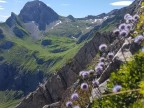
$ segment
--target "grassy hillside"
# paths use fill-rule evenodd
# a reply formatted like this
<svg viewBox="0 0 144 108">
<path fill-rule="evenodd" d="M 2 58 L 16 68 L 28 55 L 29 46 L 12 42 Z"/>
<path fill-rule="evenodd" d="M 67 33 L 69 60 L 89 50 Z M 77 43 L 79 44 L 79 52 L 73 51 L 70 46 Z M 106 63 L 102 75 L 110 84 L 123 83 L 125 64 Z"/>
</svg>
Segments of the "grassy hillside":
<svg viewBox="0 0 144 108">
<path fill-rule="evenodd" d="M 20 98 L 22 94 L 22 92 L 20 91 L 10 91 L 6 90 L 8 91 L 0 91 L 0 108 L 15 108 L 16 104 L 18 104 L 20 101 L 19 97 Z"/>
<path fill-rule="evenodd" d="M 19 73 L 17 74 L 27 73 L 29 72 L 34 73 L 38 70 L 44 72 L 42 73 L 46 76 L 59 70 L 62 66 L 70 61 L 81 47 L 84 45 L 82 44 L 77 45 L 75 39 L 73 39 L 66 37 L 60 37 L 47 35 L 41 39 L 37 40 L 28 35 L 26 35 L 22 38 L 16 36 L 12 34 L 11 33 L 10 35 L 11 31 L 5 24 L 1 24 L 0 27 L 3 31 L 5 33 L 0 34 L 0 65 L 4 64 L 8 64 L 17 69 Z M 12 90 L 10 91 L 1 91 L 0 94 L 0 108 L 14 108 L 15 105 L 19 102 L 22 95 L 16 98 L 15 97 L 15 93 L 17 93 L 17 91 Z"/>
<path fill-rule="evenodd" d="M 3 63 L 5 63 L 12 64 L 16 66 L 21 70 L 34 72 L 37 69 L 39 69 L 46 73 L 49 72 L 54 72 L 64 65 L 68 60 L 72 58 L 83 44 L 79 44 L 79 45 L 76 44 L 76 40 L 74 39 L 63 36 L 58 37 L 53 35 L 47 35 L 42 38 L 38 40 L 34 39 L 30 36 L 27 35 L 22 38 L 20 38 L 16 36 L 11 34 L 11 32 L 7 32 L 7 30 L 11 31 L 5 24 L 1 24 L 0 27 L 2 27 L 2 28 L 4 32 L 4 38 L 0 40 L 0 44 L 2 44 L 8 41 L 13 42 L 14 45 L 11 48 L 7 49 L 2 49 L 1 47 L 1 52 L 0 56 L 4 58 L 4 60 L 0 62 Z"/>
</svg>

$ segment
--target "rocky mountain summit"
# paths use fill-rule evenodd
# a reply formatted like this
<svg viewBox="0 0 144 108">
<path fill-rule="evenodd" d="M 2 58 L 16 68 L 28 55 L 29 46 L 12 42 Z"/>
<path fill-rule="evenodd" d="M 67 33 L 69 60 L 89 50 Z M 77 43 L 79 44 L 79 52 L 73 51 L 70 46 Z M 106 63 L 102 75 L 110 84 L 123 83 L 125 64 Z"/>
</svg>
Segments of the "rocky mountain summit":
<svg viewBox="0 0 144 108">
<path fill-rule="evenodd" d="M 50 23 L 55 21 L 59 19 L 59 15 L 53 10 L 45 4 L 42 2 L 38 0 L 34 1 L 33 1 L 26 3 L 22 10 L 20 11 L 19 18 L 25 23 L 32 21 L 36 22 L 37 23 L 40 30 L 44 30 L 46 29 L 46 25 L 49 25 Z"/>
</svg>

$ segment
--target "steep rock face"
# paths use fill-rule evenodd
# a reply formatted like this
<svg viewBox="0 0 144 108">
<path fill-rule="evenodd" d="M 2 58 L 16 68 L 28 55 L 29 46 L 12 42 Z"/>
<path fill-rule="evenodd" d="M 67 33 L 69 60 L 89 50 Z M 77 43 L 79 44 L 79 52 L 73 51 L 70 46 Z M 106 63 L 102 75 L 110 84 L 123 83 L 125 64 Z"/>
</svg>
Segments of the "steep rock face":
<svg viewBox="0 0 144 108">
<path fill-rule="evenodd" d="M 35 90 L 38 85 L 39 82 L 42 82 L 44 76 L 43 76 L 42 72 L 38 72 L 32 73 L 31 72 L 25 73 L 21 73 L 20 75 L 19 71 L 21 71 L 14 66 L 9 64 L 10 65 L 6 64 L 0 64 L 0 90 L 19 90 L 23 91 L 26 96 L 27 94 L 28 93 L 34 90 Z"/>
<path fill-rule="evenodd" d="M 27 96 L 17 107 L 18 108 L 27 108 L 31 107 L 38 108 L 42 108 L 44 105 L 53 103 L 57 102 L 61 100 L 64 93 L 65 93 L 66 89 L 73 85 L 73 84 L 77 79 L 79 72 L 80 71 L 84 69 L 88 63 L 90 63 L 93 58 L 95 57 L 98 52 L 98 46 L 102 43 L 110 44 L 112 41 L 112 39 L 111 34 L 104 34 L 96 33 L 96 36 L 89 42 L 84 45 L 79 51 L 76 55 L 71 62 L 64 66 L 61 70 L 56 73 L 58 74 L 53 75 L 45 84 L 40 87 L 34 92 L 29 95 L 31 96 Z"/>
<path fill-rule="evenodd" d="M 20 19 L 25 23 L 32 21 L 35 21 L 38 25 L 40 30 L 45 30 L 46 26 L 47 25 L 54 21 L 58 20 L 59 16 L 59 15 L 50 8 L 45 4 L 42 2 L 38 0 L 36 0 L 34 1 L 28 2 L 21 11 L 19 15 Z"/>
</svg>

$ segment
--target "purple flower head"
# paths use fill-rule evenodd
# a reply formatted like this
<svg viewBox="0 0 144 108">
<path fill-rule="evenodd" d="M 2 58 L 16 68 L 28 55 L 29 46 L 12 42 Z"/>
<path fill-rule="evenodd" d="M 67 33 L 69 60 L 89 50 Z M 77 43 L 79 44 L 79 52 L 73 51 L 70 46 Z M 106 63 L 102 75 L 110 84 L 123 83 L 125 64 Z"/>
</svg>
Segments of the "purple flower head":
<svg viewBox="0 0 144 108">
<path fill-rule="evenodd" d="M 126 20 L 130 17 L 132 16 L 129 14 L 125 14 L 124 19 Z"/>
<path fill-rule="evenodd" d="M 126 26 L 126 24 L 124 23 L 119 25 L 119 30 L 125 30 Z"/>
<path fill-rule="evenodd" d="M 127 30 L 123 30 L 120 32 L 120 36 L 125 37 L 127 37 L 129 33 L 129 31 Z"/>
<path fill-rule="evenodd" d="M 73 93 L 71 96 L 71 100 L 74 101 L 78 100 L 79 96 L 78 93 Z"/>
<path fill-rule="evenodd" d="M 127 28 L 125 29 L 132 30 L 133 24 L 127 24 L 126 27 Z"/>
<path fill-rule="evenodd" d="M 103 71 L 103 67 L 98 65 L 98 66 L 95 67 L 95 70 L 98 75 L 102 75 L 101 74 Z"/>
<path fill-rule="evenodd" d="M 75 106 L 72 108 L 81 108 L 79 106 Z"/>
<path fill-rule="evenodd" d="M 123 88 L 119 85 L 118 85 L 114 86 L 115 87 L 111 90 L 115 93 L 118 92 Z"/>
<path fill-rule="evenodd" d="M 79 74 L 79 76 L 83 76 L 81 75 L 86 71 L 80 71 Z"/>
<path fill-rule="evenodd" d="M 134 22 L 134 18 L 131 16 L 127 18 L 126 22 L 127 24 L 132 23 Z"/>
<path fill-rule="evenodd" d="M 139 15 L 135 14 L 133 17 L 134 21 L 140 20 L 138 19 L 140 18 Z"/>
<path fill-rule="evenodd" d="M 105 63 L 104 62 L 100 62 L 99 61 L 98 66 L 102 66 L 104 68 L 105 67 Z"/>
<path fill-rule="evenodd" d="M 72 107 L 72 102 L 71 101 L 67 101 L 66 103 L 66 107 L 69 107 L 67 108 Z"/>
<path fill-rule="evenodd" d="M 97 80 L 93 80 L 92 83 L 94 88 L 100 87 L 99 86 L 99 82 Z"/>
<path fill-rule="evenodd" d="M 105 58 L 103 57 L 102 56 L 99 60 L 99 62 L 105 62 Z"/>
<path fill-rule="evenodd" d="M 89 77 L 89 73 L 90 72 L 86 71 L 82 73 L 82 77 L 84 78 L 88 78 Z"/>
<path fill-rule="evenodd" d="M 114 55 L 114 53 L 110 52 L 108 53 L 108 57 L 111 61 L 113 59 Z"/>
<path fill-rule="evenodd" d="M 107 50 L 107 45 L 106 44 L 102 44 L 99 46 L 99 50 L 102 51 L 102 52 Z"/>
<path fill-rule="evenodd" d="M 82 83 L 81 85 L 81 89 L 85 91 L 87 91 L 89 86 L 88 85 L 87 83 Z"/>
<path fill-rule="evenodd" d="M 113 32 L 114 35 L 118 36 L 120 34 L 120 30 L 119 29 L 115 29 Z"/>
<path fill-rule="evenodd" d="M 141 43 L 144 39 L 144 37 L 141 35 L 138 36 L 134 38 L 134 43 L 141 44 Z"/>
</svg>

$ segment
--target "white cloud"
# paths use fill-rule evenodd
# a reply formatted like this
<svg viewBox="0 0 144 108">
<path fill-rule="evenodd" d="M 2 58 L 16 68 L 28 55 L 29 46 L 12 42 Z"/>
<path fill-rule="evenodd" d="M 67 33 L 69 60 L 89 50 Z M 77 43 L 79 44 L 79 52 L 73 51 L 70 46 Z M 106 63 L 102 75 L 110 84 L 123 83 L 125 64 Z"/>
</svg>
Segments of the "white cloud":
<svg viewBox="0 0 144 108">
<path fill-rule="evenodd" d="M 0 0 L 0 3 L 7 3 L 7 1 L 5 0 Z"/>
<path fill-rule="evenodd" d="M 72 4 L 62 3 L 64 4 L 60 4 L 63 6 L 70 6 Z"/>
<path fill-rule="evenodd" d="M 116 2 L 110 3 L 110 5 L 115 6 L 128 6 L 134 1 L 120 1 Z"/>
<path fill-rule="evenodd" d="M 0 7 L 0 10 L 4 10 L 4 8 Z"/>
</svg>

